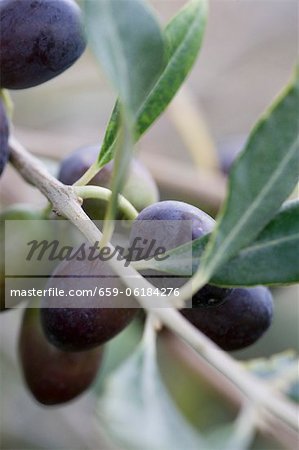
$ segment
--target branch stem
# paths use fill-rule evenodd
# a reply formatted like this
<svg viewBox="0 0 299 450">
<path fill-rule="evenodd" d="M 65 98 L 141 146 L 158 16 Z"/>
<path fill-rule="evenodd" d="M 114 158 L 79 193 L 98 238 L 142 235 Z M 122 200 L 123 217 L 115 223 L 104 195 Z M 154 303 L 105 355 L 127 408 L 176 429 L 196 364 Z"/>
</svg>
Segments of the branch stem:
<svg viewBox="0 0 299 450">
<path fill-rule="evenodd" d="M 274 416 L 294 429 L 298 429 L 298 419 L 295 407 L 265 383 L 249 373 L 230 356 L 219 348 L 208 338 L 187 321 L 173 306 L 174 297 L 158 297 L 159 307 L 153 305 L 153 299 L 149 297 L 136 296 L 141 306 L 151 314 L 155 315 L 159 320 L 201 354 L 211 365 L 215 369 L 231 381 L 245 394 L 247 398 L 261 414 L 265 412 L 263 417 Z M 78 192 L 73 186 L 65 186 L 47 172 L 46 168 L 13 137 L 10 141 L 11 153 L 11 162 L 24 178 L 34 184 L 47 198 L 52 204 L 55 211 L 69 219 L 85 236 L 92 243 L 101 240 L 102 234 L 96 226 L 88 217 L 82 209 L 78 200 Z M 123 279 L 124 283 L 134 291 L 135 288 L 143 289 L 152 288 L 151 284 L 145 279 L 131 266 L 125 267 L 125 263 L 115 256 L 109 262 L 114 271 Z M 186 290 L 185 285 L 182 291 L 189 297 L 190 289 Z M 112 255 L 114 249 L 112 245 L 108 243 Z M 200 284 L 198 279 L 196 285 Z M 207 281 L 201 280 L 203 284 Z M 191 279 L 189 283 L 193 284 Z"/>
</svg>

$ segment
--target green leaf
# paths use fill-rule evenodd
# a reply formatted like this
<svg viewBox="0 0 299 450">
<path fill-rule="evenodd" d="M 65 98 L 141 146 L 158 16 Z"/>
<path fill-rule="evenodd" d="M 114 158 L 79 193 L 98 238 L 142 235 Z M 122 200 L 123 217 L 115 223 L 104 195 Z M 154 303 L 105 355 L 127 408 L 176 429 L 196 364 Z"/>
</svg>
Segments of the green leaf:
<svg viewBox="0 0 299 450">
<path fill-rule="evenodd" d="M 247 247 L 240 251 L 240 253 L 221 267 L 213 276 L 212 280 L 215 284 L 239 286 L 246 286 L 262 284 L 266 285 L 299 283 L 299 201 L 293 201 L 287 203 L 259 235 L 255 241 Z"/>
<path fill-rule="evenodd" d="M 111 222 L 116 216 L 118 201 L 118 196 L 124 186 L 126 175 L 133 153 L 133 145 L 132 130 L 124 110 L 122 117 L 120 132 L 120 138 L 117 142 L 117 148 L 115 154 L 114 165 L 113 170 L 111 187 L 112 193 L 105 216 L 104 232 L 113 225 Z M 108 240 L 110 240 L 109 231 L 106 236 Z"/>
<path fill-rule="evenodd" d="M 87 35 L 94 53 L 119 95 L 121 102 L 130 113 L 135 115 L 142 101 L 153 85 L 164 65 L 164 40 L 158 23 L 150 10 L 142 0 L 103 0 L 99 1 L 85 1 Z"/>
<path fill-rule="evenodd" d="M 136 124 L 135 135 L 136 142 L 140 137 L 161 114 L 166 108 L 184 81 L 196 60 L 201 45 L 207 18 L 207 0 L 191 0 L 172 20 L 167 26 L 164 33 L 167 49 L 167 61 L 162 72 L 150 91 L 142 98 L 135 119 Z M 99 158 L 99 166 L 101 167 L 113 158 L 119 126 L 119 108 L 117 102 L 115 106 L 109 122 Z"/>
<path fill-rule="evenodd" d="M 167 45 L 167 52 L 168 60 L 164 69 L 156 83 L 143 102 L 138 112 L 137 129 L 137 137 L 141 136 L 166 108 L 184 81 L 196 61 L 199 50 L 201 46 L 207 18 L 207 2 L 204 0 L 191 0 L 172 20 L 167 26 L 165 30 L 165 37 Z"/>
<path fill-rule="evenodd" d="M 154 84 L 164 65 L 164 39 L 158 23 L 150 10 L 142 0 L 101 0 L 101 1 L 86 1 L 86 23 L 88 36 L 95 55 L 119 95 L 119 105 L 113 113 L 113 122 L 108 129 L 108 135 L 113 127 L 113 123 L 117 125 L 119 139 L 114 147 L 115 159 L 112 181 L 112 193 L 105 219 L 104 238 L 109 239 L 112 229 L 112 223 L 108 222 L 114 219 L 117 208 L 118 195 L 123 186 L 127 169 L 133 153 L 133 147 L 134 119 L 142 101 Z M 101 155 L 107 163 L 110 157 L 106 153 Z"/>
<path fill-rule="evenodd" d="M 119 139 L 119 132 L 121 120 L 120 119 L 120 105 L 118 100 L 115 104 L 110 120 L 107 127 L 102 146 L 98 156 L 97 164 L 99 168 L 103 167 L 105 165 L 110 162 L 113 158 L 116 150 L 117 142 Z"/>
<path fill-rule="evenodd" d="M 245 368 L 253 373 L 257 376 L 267 381 L 271 385 L 279 390 L 290 398 L 290 399 L 299 403 L 298 387 L 299 385 L 299 361 L 298 356 L 295 351 L 290 350 L 285 352 L 273 355 L 269 358 L 262 358 L 246 361 L 244 364 Z"/>
<path fill-rule="evenodd" d="M 198 277 L 207 280 L 227 261 L 237 254 L 239 250 L 252 242 L 275 214 L 284 200 L 290 195 L 298 180 L 299 140 L 299 123 L 298 119 L 299 107 L 299 72 L 297 71 L 293 80 L 270 109 L 258 123 L 252 132 L 246 147 L 233 166 L 229 180 L 229 193 L 218 220 L 217 224 L 202 260 L 201 271 Z"/>
<path fill-rule="evenodd" d="M 129 358 L 139 345 L 142 338 L 142 325 L 141 321 L 135 320 L 114 338 L 105 345 L 105 355 L 101 365 L 101 369 L 94 385 L 93 384 L 93 389 L 99 396 L 107 377 L 112 373 L 128 358 Z"/>
<path fill-rule="evenodd" d="M 180 449 L 197 450 L 201 448 L 208 449 L 201 438 L 185 420 L 177 410 L 165 388 L 159 374 L 156 361 L 155 343 L 153 339 L 142 343 L 131 357 L 108 379 L 104 390 L 98 402 L 97 411 L 103 428 L 123 449 L 136 450 L 172 450 L 176 448 Z"/>
<path fill-rule="evenodd" d="M 131 264 L 138 270 L 150 269 L 153 270 L 162 271 L 170 274 L 187 277 L 192 275 L 198 268 L 200 259 L 206 247 L 210 234 L 208 234 L 199 239 L 187 243 L 165 253 L 166 258 L 162 260 L 154 258 L 140 261 Z"/>
</svg>

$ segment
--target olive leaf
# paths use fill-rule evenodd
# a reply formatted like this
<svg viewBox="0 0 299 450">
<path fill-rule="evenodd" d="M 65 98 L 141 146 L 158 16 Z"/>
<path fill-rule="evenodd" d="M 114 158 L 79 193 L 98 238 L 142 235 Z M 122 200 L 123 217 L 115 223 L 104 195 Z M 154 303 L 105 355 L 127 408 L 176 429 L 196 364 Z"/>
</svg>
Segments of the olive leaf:
<svg viewBox="0 0 299 450">
<path fill-rule="evenodd" d="M 201 262 L 200 276 L 206 280 L 210 279 L 222 265 L 237 254 L 239 250 L 252 242 L 276 213 L 284 200 L 290 195 L 298 180 L 299 140 L 299 123 L 298 119 L 299 105 L 299 70 L 297 70 L 292 81 L 254 128 L 245 149 L 236 161 L 232 169 L 229 179 L 229 192 L 206 250 Z"/>
<path fill-rule="evenodd" d="M 174 275 L 189 277 L 193 273 L 198 269 L 200 259 L 206 247 L 210 234 L 208 234 L 200 238 L 182 245 L 165 253 L 165 258 L 162 259 L 154 258 L 138 261 L 132 264 L 138 271 L 148 269 L 160 271 Z"/>
<path fill-rule="evenodd" d="M 108 204 L 105 216 L 104 231 L 112 226 L 111 221 L 116 217 L 118 202 L 118 196 L 124 185 L 128 168 L 133 154 L 133 143 L 132 133 L 133 131 L 128 117 L 124 111 L 121 117 L 120 138 L 118 139 L 115 154 L 111 186 L 112 194 Z M 109 233 L 105 236 L 109 239 Z"/>
<path fill-rule="evenodd" d="M 299 200 L 286 203 L 272 220 L 251 244 L 239 252 L 236 257 L 232 258 L 228 263 L 223 265 L 212 277 L 212 281 L 217 284 L 223 285 L 246 286 L 261 284 L 268 285 L 281 284 L 289 284 L 299 282 Z"/>
<path fill-rule="evenodd" d="M 135 142 L 147 130 L 166 108 L 184 81 L 191 69 L 196 59 L 201 46 L 207 18 L 207 0 L 191 0 L 170 22 L 167 26 L 164 32 L 164 36 L 166 48 L 166 56 L 167 60 L 159 77 L 151 89 L 141 100 L 135 119 Z M 100 154 L 99 155 L 98 166 L 101 167 L 110 161 L 114 156 L 120 121 L 120 115 L 119 102 L 117 102 L 112 113 L 106 132 Z"/>
<path fill-rule="evenodd" d="M 298 250 L 299 246 L 299 200 L 285 203 L 279 211 L 251 244 L 243 249 L 234 257 L 218 268 L 211 278 L 210 282 L 217 285 L 228 286 L 252 286 L 261 284 L 266 285 L 279 285 L 295 283 L 299 282 Z M 204 237 L 183 245 L 166 253 L 168 258 L 161 261 L 154 259 L 143 261 L 136 264 L 137 269 L 154 269 L 181 276 L 190 276 L 190 255 L 192 250 L 192 273 L 196 272 L 210 236 L 206 234 Z"/>
<path fill-rule="evenodd" d="M 135 351 L 141 340 L 142 336 L 142 329 L 141 324 L 137 321 L 132 321 L 123 331 L 105 345 L 105 356 L 101 365 L 101 371 L 99 376 L 93 386 L 94 391 L 98 394 L 100 393 L 102 389 L 107 377 L 112 373 Z"/>
<path fill-rule="evenodd" d="M 87 32 L 91 47 L 96 57 L 119 96 L 119 104 L 116 121 L 118 128 L 119 139 L 114 148 L 115 158 L 112 180 L 112 194 L 107 210 L 104 232 L 108 238 L 110 226 L 107 220 L 114 219 L 117 207 L 118 195 L 122 188 L 125 180 L 125 176 L 132 156 L 133 148 L 134 119 L 144 98 L 148 93 L 154 84 L 164 65 L 164 39 L 158 23 L 151 11 L 143 0 L 102 0 L 100 1 L 87 1 L 85 7 Z"/>
<path fill-rule="evenodd" d="M 186 78 L 197 58 L 201 46 L 207 18 L 207 0 L 191 0 L 170 22 L 166 28 L 164 34 L 166 42 L 167 57 L 167 63 L 158 80 L 141 105 L 138 112 L 137 129 L 137 136 L 141 136 L 165 109 L 172 99 Z"/>
<path fill-rule="evenodd" d="M 164 40 L 158 23 L 146 3 L 141 0 L 103 0 L 99 1 L 89 1 L 85 2 L 86 25 L 87 33 L 91 47 L 96 57 L 118 94 L 121 102 L 129 113 L 135 115 L 143 99 L 153 85 L 164 65 Z"/>
<path fill-rule="evenodd" d="M 133 355 L 114 372 L 107 380 L 97 405 L 97 413 L 103 428 L 123 449 L 136 450 L 172 450 L 176 448 L 194 450 L 201 448 L 209 449 L 201 436 L 190 426 L 177 410 L 161 380 L 156 360 L 155 342 L 151 339 L 142 342 Z"/>
</svg>

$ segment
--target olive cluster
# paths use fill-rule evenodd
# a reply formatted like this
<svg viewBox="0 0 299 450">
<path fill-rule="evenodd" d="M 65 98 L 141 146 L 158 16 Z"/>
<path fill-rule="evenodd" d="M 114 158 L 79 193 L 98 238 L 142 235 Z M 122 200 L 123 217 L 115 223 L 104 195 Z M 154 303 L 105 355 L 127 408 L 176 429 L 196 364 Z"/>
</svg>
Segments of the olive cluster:
<svg viewBox="0 0 299 450">
<path fill-rule="evenodd" d="M 118 334 L 137 316 L 138 307 L 133 298 L 128 306 L 128 300 L 119 295 L 115 297 L 99 297 L 93 307 L 84 307 L 81 297 L 72 299 L 72 306 L 64 305 L 61 298 L 49 297 L 43 299 L 41 305 L 35 303 L 26 310 L 23 319 L 19 341 L 20 357 L 26 383 L 37 400 L 44 404 L 57 404 L 73 399 L 89 387 L 96 375 L 103 357 L 104 344 Z M 194 294 L 190 304 L 180 311 L 185 318 L 222 348 L 228 351 L 241 349 L 252 344 L 261 337 L 271 324 L 273 309 L 272 297 L 270 291 L 262 286 L 250 288 L 224 288 L 207 284 Z M 130 236 L 131 243 L 137 238 L 150 242 L 155 234 L 156 245 L 164 244 L 164 248 L 169 249 L 178 244 L 178 239 L 185 243 L 187 234 L 170 235 L 164 221 L 191 221 L 191 238 L 196 239 L 211 231 L 215 221 L 204 212 L 188 204 L 175 201 L 163 201 L 154 203 L 142 210 L 132 225 Z M 107 262 L 99 260 L 92 262 L 62 261 L 56 268 L 48 282 L 47 287 L 53 286 L 67 290 L 70 287 L 82 286 L 80 275 L 87 278 L 87 288 L 113 286 L 123 290 L 118 278 L 111 278 L 112 270 Z M 39 214 L 24 207 L 18 206 L 2 214 L 2 219 L 13 218 L 31 219 Z M 157 287 L 172 287 L 174 279 L 154 271 L 155 276 L 149 280 Z M 158 224 L 162 220 L 159 234 L 159 225 L 152 228 L 146 224 Z"/>
<path fill-rule="evenodd" d="M 49 405 L 66 402 L 76 397 L 89 387 L 96 375 L 102 361 L 104 344 L 123 330 L 137 315 L 138 307 L 133 298 L 130 306 L 119 296 L 110 298 L 110 308 L 106 306 L 105 298 L 101 298 L 94 307 L 84 307 L 74 298 L 74 307 L 53 307 L 54 298 L 44 298 L 41 305 L 35 301 L 27 308 L 23 317 L 19 339 L 19 353 L 25 380 L 31 392 L 39 402 Z M 0 68 L 1 88 L 22 89 L 36 86 L 49 80 L 63 72 L 77 60 L 85 49 L 85 41 L 80 10 L 74 0 L 0 0 L 1 29 Z M 269 290 L 263 287 L 231 289 L 208 284 L 193 295 L 192 304 L 180 311 L 183 316 L 225 350 L 241 349 L 255 342 L 270 325 L 272 316 L 272 298 Z M 122 192 L 140 213 L 131 228 L 130 243 L 139 238 L 144 242 L 150 242 L 154 238 L 157 246 L 162 244 L 166 250 L 199 238 L 212 231 L 215 221 L 204 212 L 188 204 L 174 201 L 159 202 L 159 194 L 153 178 L 140 161 L 134 159 L 129 169 L 127 179 Z M 79 274 L 84 270 L 84 275 L 90 276 L 91 284 L 101 282 L 104 288 L 109 281 L 111 273 L 110 266 L 99 261 L 83 265 L 76 261 L 59 263 L 47 285 L 66 287 L 75 283 L 72 273 Z M 96 159 L 98 152 L 97 145 L 79 149 L 62 161 L 58 177 L 64 184 L 72 184 L 78 180 Z M 4 245 L 4 221 L 12 219 L 26 220 L 42 218 L 41 213 L 30 209 L 25 205 L 17 205 L 2 213 L 0 243 L 2 253 Z M 3 103 L 0 100 L 0 173 L 2 173 L 9 156 L 8 136 L 9 126 Z M 104 218 L 105 204 L 99 200 L 85 200 L 82 206 L 93 221 Z M 160 221 L 191 222 L 191 233 L 173 234 L 167 227 L 147 226 Z M 111 161 L 89 183 L 106 188 L 110 185 L 113 166 Z M 173 279 L 157 272 L 153 282 L 158 287 L 172 287 Z M 4 310 L 4 265 L 0 263 L 1 289 L 0 296 L 2 310 Z"/>
<path fill-rule="evenodd" d="M 261 286 L 250 288 L 231 288 L 219 287 L 208 284 L 194 294 L 190 306 L 181 310 L 183 316 L 215 342 L 222 348 L 229 351 L 241 349 L 254 343 L 267 330 L 271 323 L 273 312 L 273 304 L 271 292 L 265 287 Z M 188 204 L 176 201 L 163 201 L 152 205 L 141 211 L 132 227 L 131 234 L 131 242 L 139 236 L 150 241 L 155 237 L 156 246 L 163 245 L 168 250 L 185 243 L 188 238 L 194 240 L 199 238 L 212 231 L 215 222 L 209 215 L 197 208 Z M 158 221 L 163 221 L 163 224 L 174 221 L 187 221 L 191 223 L 191 230 L 183 233 L 183 240 L 181 234 L 177 239 L 166 227 L 151 226 Z M 164 276 L 157 272 L 153 278 L 153 272 L 150 277 L 158 287 L 167 287 L 171 286 L 173 278 Z"/>
<path fill-rule="evenodd" d="M 180 310 L 183 316 L 222 348 L 229 351 L 241 349 L 254 343 L 270 326 L 273 310 L 272 296 L 267 288 L 261 286 L 252 288 L 224 288 L 207 284 L 194 294 L 190 306 Z M 82 307 L 82 298 L 74 299 L 71 307 L 63 305 L 63 300 L 56 298 L 44 298 L 42 302 L 41 321 L 45 336 L 50 344 L 64 352 L 89 351 L 103 345 L 126 327 L 137 314 L 138 308 L 134 301 L 128 307 L 128 301 L 120 296 L 108 298 L 100 297 L 92 308 Z M 185 203 L 174 201 L 163 201 L 152 204 L 141 211 L 132 226 L 130 234 L 130 243 L 139 238 L 144 244 L 143 250 L 147 252 L 147 243 L 152 243 L 154 238 L 155 246 L 151 248 L 151 252 L 155 252 L 155 248 L 162 244 L 167 251 L 192 239 L 197 239 L 212 231 L 215 221 L 204 212 L 195 207 Z M 110 277 L 113 273 L 108 264 L 100 260 L 94 262 L 80 261 L 61 262 L 47 285 L 65 289 L 69 286 L 83 285 L 81 279 L 74 279 L 70 274 L 78 274 L 91 277 L 91 282 L 88 278 L 88 289 L 101 283 L 101 287 L 116 286 L 121 290 L 120 280 Z M 157 287 L 173 287 L 174 279 L 160 272 L 151 271 L 150 281 Z M 190 233 L 184 233 L 180 227 L 173 228 L 173 222 L 188 221 L 191 225 Z M 54 307 L 56 301 L 60 302 L 60 307 Z M 106 307 L 109 300 L 110 308 Z M 172 228 L 168 229 L 168 222 Z"/>
</svg>

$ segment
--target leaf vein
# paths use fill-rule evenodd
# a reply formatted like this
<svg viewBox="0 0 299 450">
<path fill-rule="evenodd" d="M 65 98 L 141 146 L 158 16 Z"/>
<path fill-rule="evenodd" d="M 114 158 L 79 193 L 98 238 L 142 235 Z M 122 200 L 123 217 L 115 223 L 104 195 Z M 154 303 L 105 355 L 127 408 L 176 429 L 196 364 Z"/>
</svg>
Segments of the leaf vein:
<svg viewBox="0 0 299 450">
<path fill-rule="evenodd" d="M 280 245 L 280 244 L 293 241 L 299 240 L 299 233 L 297 234 L 277 239 L 275 239 L 248 247 L 240 252 L 239 256 L 242 256 L 248 253 L 274 246 Z"/>
</svg>

